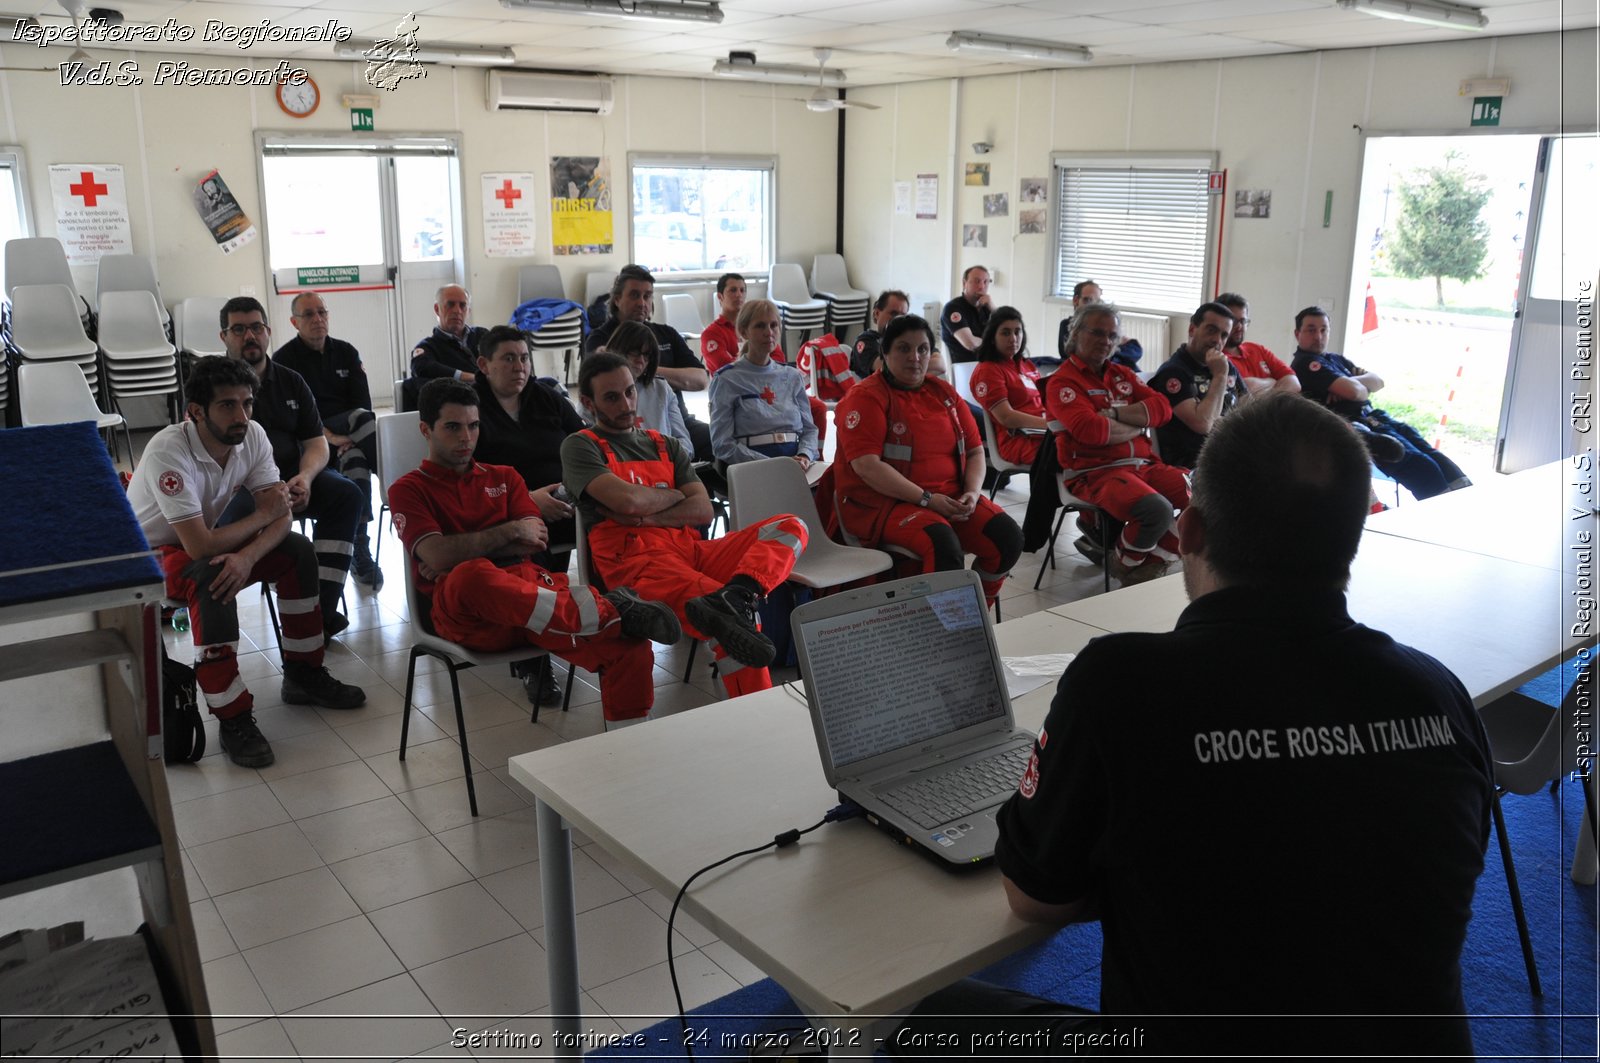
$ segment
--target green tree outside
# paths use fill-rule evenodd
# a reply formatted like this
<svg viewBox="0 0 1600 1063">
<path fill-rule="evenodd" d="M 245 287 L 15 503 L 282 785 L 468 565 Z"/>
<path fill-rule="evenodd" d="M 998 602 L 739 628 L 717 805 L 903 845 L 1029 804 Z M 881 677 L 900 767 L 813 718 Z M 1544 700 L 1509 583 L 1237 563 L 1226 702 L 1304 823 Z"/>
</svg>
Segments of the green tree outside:
<svg viewBox="0 0 1600 1063">
<path fill-rule="evenodd" d="M 1483 175 L 1466 172 L 1457 153 L 1446 153 L 1443 164 L 1421 171 L 1419 179 L 1404 181 L 1399 190 L 1401 213 L 1388 246 L 1390 260 L 1395 272 L 1405 278 L 1434 278 L 1437 308 L 1446 307 L 1441 282 L 1447 277 L 1466 282 L 1482 277 L 1488 253 L 1489 227 L 1480 215 L 1494 193 L 1483 185 Z"/>
</svg>

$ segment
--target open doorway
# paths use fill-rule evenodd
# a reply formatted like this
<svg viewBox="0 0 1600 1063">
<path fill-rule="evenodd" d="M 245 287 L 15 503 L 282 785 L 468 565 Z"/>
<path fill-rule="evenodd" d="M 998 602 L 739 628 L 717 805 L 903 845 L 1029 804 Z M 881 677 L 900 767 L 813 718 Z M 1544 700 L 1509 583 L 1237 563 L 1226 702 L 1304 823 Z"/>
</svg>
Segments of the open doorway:
<svg viewBox="0 0 1600 1063">
<path fill-rule="evenodd" d="M 1518 297 L 1530 204 L 1541 138 L 1535 134 L 1371 137 L 1366 140 L 1350 306 L 1342 350 L 1356 363 L 1383 376 L 1385 386 L 1373 403 L 1412 425 L 1474 478 L 1488 477 L 1495 464 L 1495 446 Z"/>
</svg>

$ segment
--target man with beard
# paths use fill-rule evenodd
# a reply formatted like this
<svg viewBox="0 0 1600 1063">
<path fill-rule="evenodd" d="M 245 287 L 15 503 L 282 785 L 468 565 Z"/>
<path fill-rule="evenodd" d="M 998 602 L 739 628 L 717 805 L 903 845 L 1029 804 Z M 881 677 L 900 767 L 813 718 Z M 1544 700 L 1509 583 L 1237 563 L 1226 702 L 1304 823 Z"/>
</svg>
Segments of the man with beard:
<svg viewBox="0 0 1600 1063">
<path fill-rule="evenodd" d="M 676 329 L 652 321 L 654 276 L 640 265 L 628 264 L 620 270 L 612 286 L 610 303 L 611 315 L 604 324 L 596 327 L 585 340 L 585 352 L 604 350 L 611 335 L 620 323 L 630 321 L 645 324 L 656 336 L 659 356 L 657 372 L 673 389 L 694 445 L 694 461 L 708 462 L 713 459 L 709 426 L 691 415 L 682 397 L 684 391 L 705 391 L 709 385 L 709 375 L 704 365 L 693 353 Z"/>
<path fill-rule="evenodd" d="M 219 718 L 219 742 L 231 759 L 243 767 L 260 768 L 274 763 L 274 752 L 254 721 L 252 696 L 240 677 L 236 655 L 239 636 L 236 599 L 241 590 L 262 580 L 274 584 L 283 626 L 283 701 L 293 704 L 314 704 L 333 709 L 353 709 L 365 703 L 364 691 L 335 680 L 323 666 L 323 622 L 316 594 L 318 564 L 311 543 L 291 530 L 290 490 L 279 474 L 265 430 L 250 418 L 258 380 L 243 360 L 203 358 L 186 380 L 187 420 L 160 430 L 147 446 L 129 487 L 129 500 L 147 539 L 160 555 L 168 596 L 185 602 L 190 610 L 197 684 L 211 713 Z M 223 518 L 231 499 L 242 490 L 255 504 L 231 524 Z"/>
<path fill-rule="evenodd" d="M 328 468 L 330 451 L 314 396 L 300 374 L 273 363 L 266 352 L 271 333 L 261 304 L 250 296 L 231 298 L 221 309 L 221 336 L 229 358 L 246 363 L 259 379 L 252 418 L 265 429 L 277 467 L 286 484 L 292 517 L 311 519 L 319 576 L 322 619 L 325 636 L 332 637 L 345 629 L 350 621 L 337 610 L 351 563 L 355 533 L 363 521 L 365 507 L 361 490 L 351 480 Z"/>
</svg>

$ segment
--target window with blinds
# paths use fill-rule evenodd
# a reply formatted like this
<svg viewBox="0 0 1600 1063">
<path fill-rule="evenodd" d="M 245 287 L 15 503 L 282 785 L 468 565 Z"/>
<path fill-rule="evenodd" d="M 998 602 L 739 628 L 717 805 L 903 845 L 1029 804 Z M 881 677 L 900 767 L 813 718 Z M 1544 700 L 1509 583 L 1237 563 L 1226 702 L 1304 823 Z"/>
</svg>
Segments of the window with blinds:
<svg viewBox="0 0 1600 1063">
<path fill-rule="evenodd" d="M 1081 157 L 1056 157 L 1056 214 L 1053 295 L 1070 298 L 1075 283 L 1090 278 L 1099 284 L 1106 299 L 1127 308 L 1187 314 L 1204 301 L 1212 225 L 1208 178 L 1214 160 L 1195 156 L 1175 158 Z"/>
</svg>

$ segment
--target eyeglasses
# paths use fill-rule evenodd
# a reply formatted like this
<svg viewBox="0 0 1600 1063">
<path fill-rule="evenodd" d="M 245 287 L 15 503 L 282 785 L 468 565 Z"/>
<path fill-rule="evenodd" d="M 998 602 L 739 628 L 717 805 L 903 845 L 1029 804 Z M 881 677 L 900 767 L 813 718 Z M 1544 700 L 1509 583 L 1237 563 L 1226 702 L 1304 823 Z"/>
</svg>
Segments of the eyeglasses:
<svg viewBox="0 0 1600 1063">
<path fill-rule="evenodd" d="M 1082 331 L 1089 336 L 1099 339 L 1115 343 L 1122 338 L 1118 332 L 1092 328 L 1086 328 Z"/>
<path fill-rule="evenodd" d="M 226 331 L 236 337 L 242 337 L 246 335 L 266 335 L 269 331 L 269 327 L 264 321 L 247 324 L 234 324 L 227 327 Z"/>
<path fill-rule="evenodd" d="M 304 318 L 329 317 L 329 310 L 325 308 L 312 309 L 300 312 L 297 316 Z"/>
</svg>

